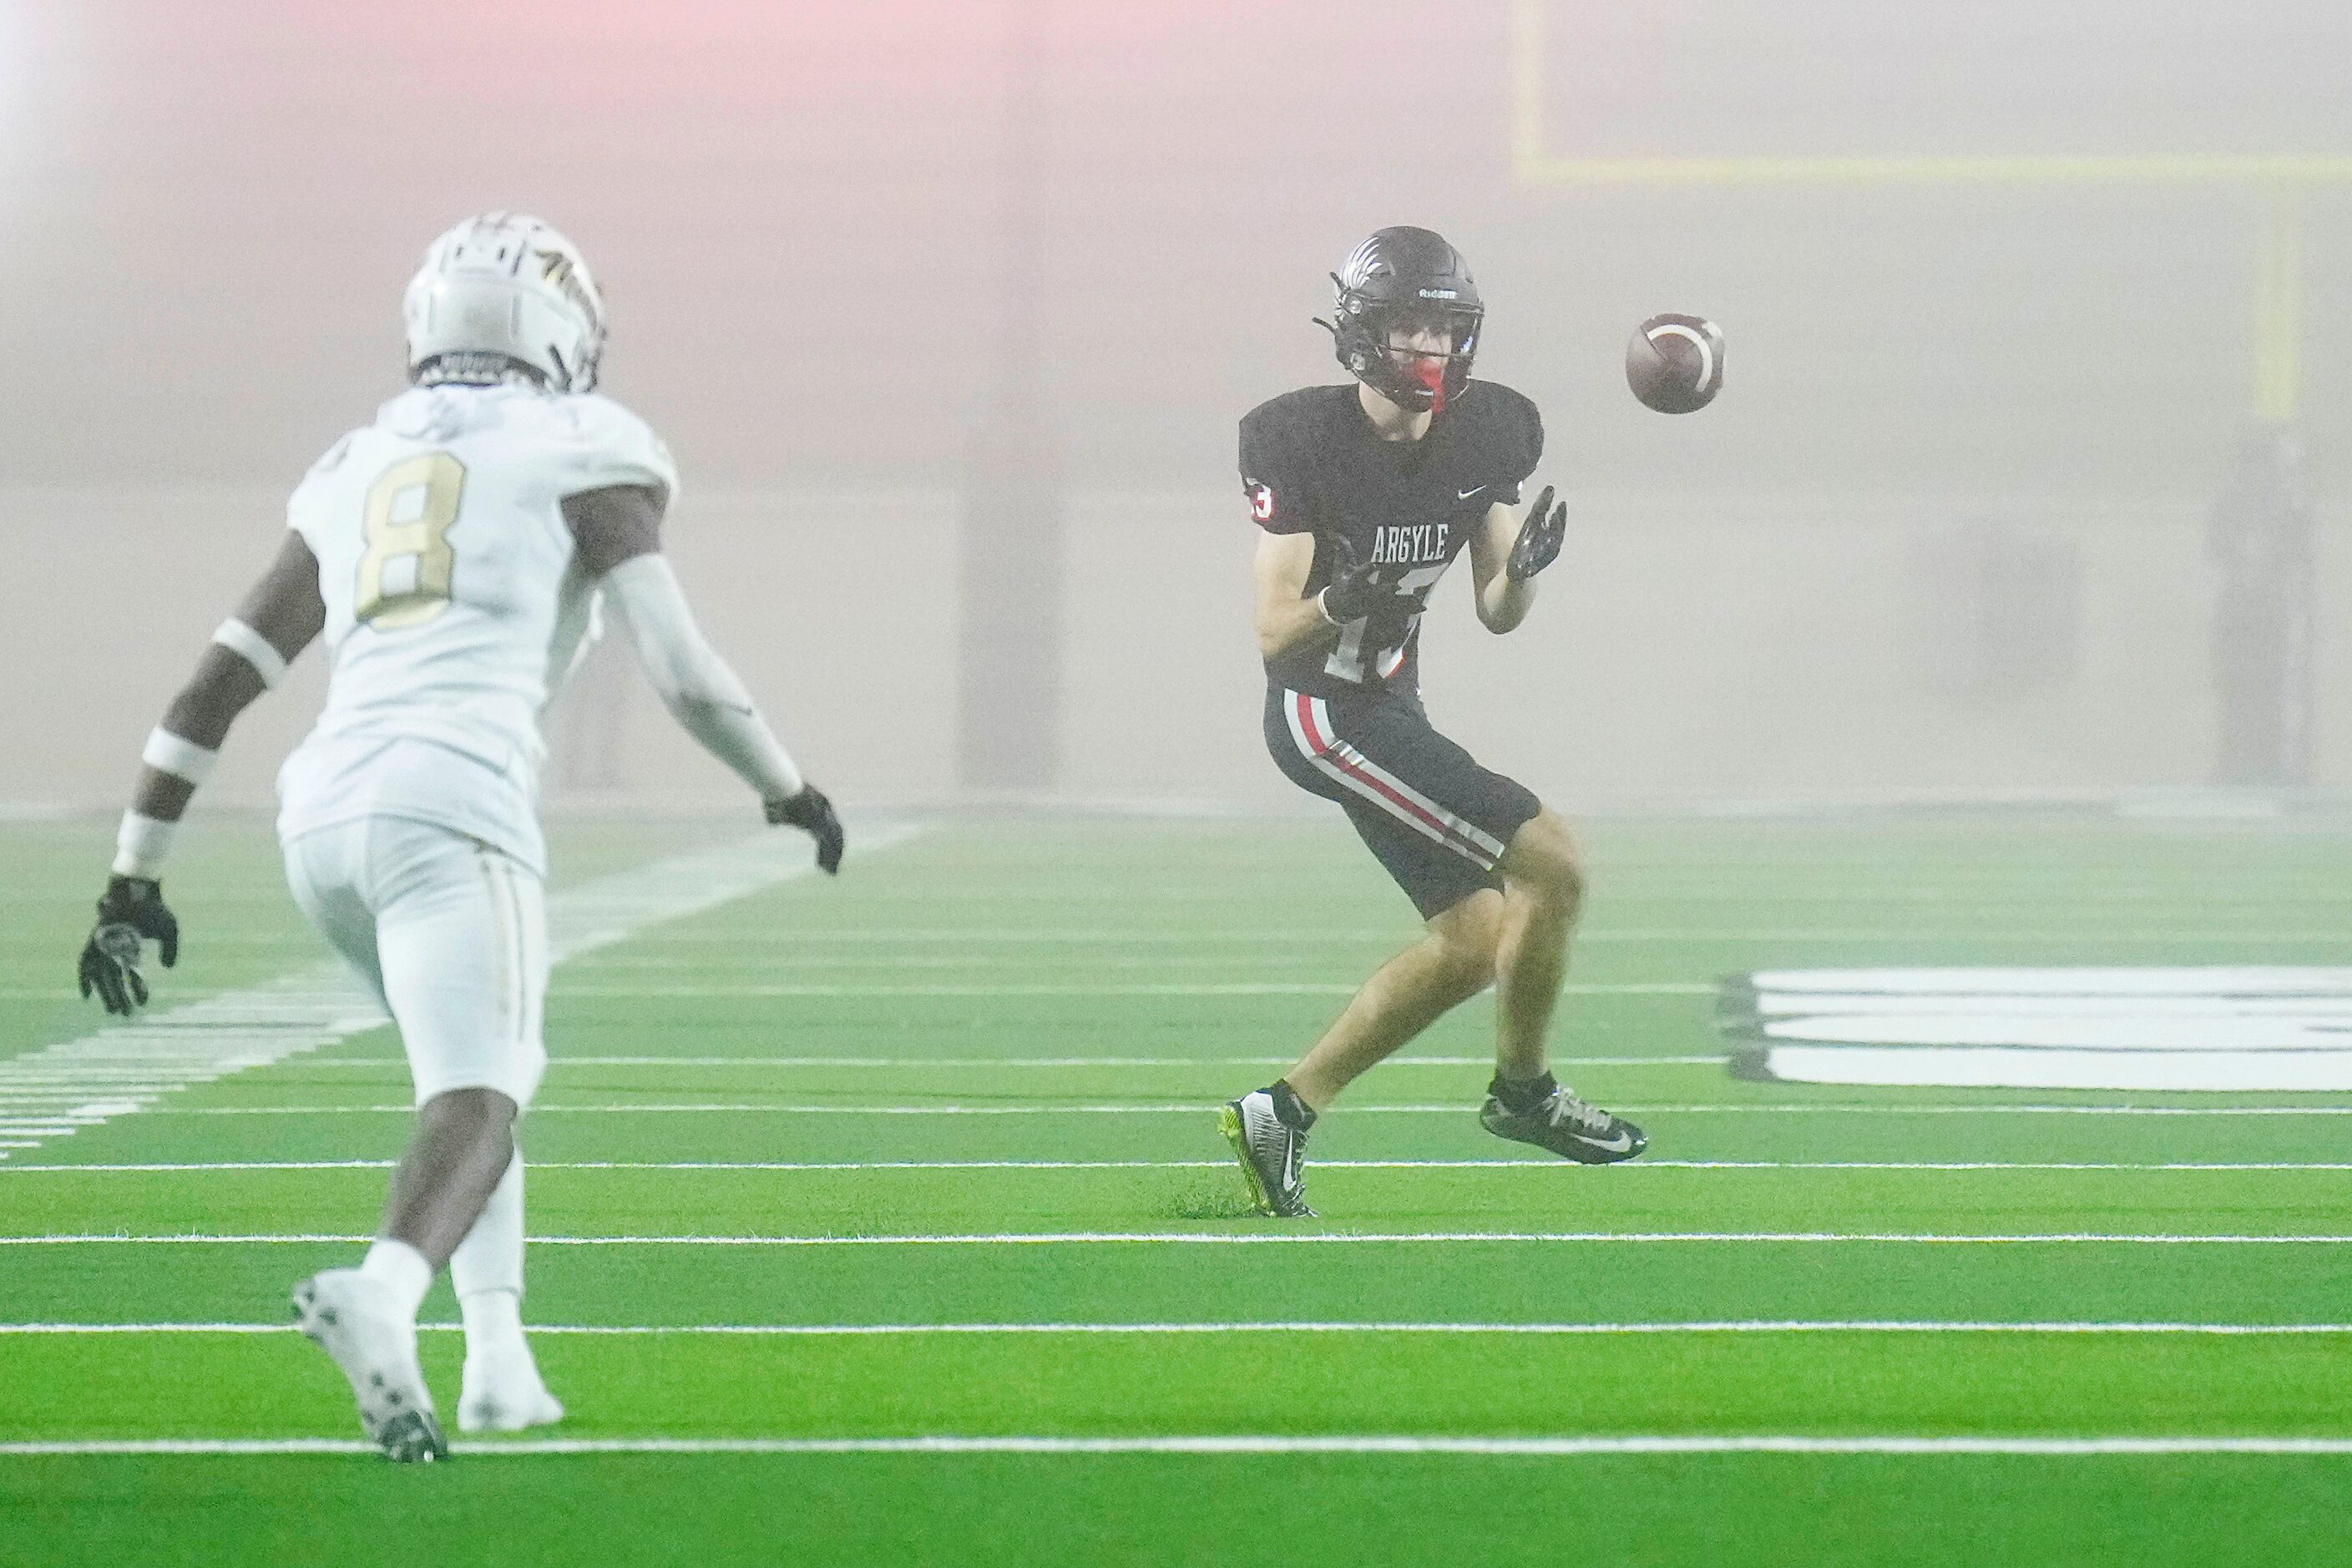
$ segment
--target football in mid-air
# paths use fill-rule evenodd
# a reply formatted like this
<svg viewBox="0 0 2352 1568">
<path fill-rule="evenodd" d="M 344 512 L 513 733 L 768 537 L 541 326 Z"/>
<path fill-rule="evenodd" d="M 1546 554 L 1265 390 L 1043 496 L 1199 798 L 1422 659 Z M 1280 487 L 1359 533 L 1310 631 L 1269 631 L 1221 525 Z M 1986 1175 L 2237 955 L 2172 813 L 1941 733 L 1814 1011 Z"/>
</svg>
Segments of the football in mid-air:
<svg viewBox="0 0 2352 1568">
<path fill-rule="evenodd" d="M 1691 315 L 1665 312 L 1643 321 L 1629 342 L 1626 357 L 1626 377 L 1635 396 L 1647 406 L 1661 413 L 1683 415 L 1706 406 L 1722 384 L 1724 349 L 1721 330 L 1711 321 Z"/>
</svg>

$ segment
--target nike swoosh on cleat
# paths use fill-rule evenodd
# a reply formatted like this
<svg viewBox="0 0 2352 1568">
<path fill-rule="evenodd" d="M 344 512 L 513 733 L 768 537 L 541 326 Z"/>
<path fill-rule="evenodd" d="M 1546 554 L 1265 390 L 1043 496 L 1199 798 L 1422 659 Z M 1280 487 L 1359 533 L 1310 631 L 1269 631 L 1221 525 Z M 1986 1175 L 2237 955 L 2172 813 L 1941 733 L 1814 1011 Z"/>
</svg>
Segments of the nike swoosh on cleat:
<svg viewBox="0 0 2352 1568">
<path fill-rule="evenodd" d="M 1630 1132 L 1621 1131 L 1613 1139 L 1603 1140 L 1579 1133 L 1570 1133 L 1580 1142 L 1603 1152 L 1620 1154 L 1630 1150 L 1633 1142 Z"/>
</svg>

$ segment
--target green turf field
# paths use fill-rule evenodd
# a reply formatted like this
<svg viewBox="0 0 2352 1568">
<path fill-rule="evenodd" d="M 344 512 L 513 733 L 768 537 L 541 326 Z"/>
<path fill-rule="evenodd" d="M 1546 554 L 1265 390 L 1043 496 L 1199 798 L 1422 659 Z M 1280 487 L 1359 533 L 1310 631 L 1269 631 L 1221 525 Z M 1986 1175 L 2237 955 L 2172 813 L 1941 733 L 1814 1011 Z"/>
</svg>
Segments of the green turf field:
<svg viewBox="0 0 2352 1568">
<path fill-rule="evenodd" d="M 400 1469 L 362 1456 L 340 1374 L 282 1322 L 289 1284 L 357 1254 L 406 1123 L 397 1042 L 377 1028 L 110 1115 L 38 1100 L 8 1059 L 99 1028 L 66 984 L 111 833 L 107 823 L 0 826 L 0 1563 L 1654 1563 L 1658 1564 L 2336 1563 L 2352 1469 L 2352 1108 L 2327 1098 L 1809 1088 L 1732 1079 L 1712 1022 L 1719 976 L 1767 965 L 2352 963 L 2352 821 L 2312 816 L 2232 826 L 2067 815 L 1887 816 L 1838 821 L 1617 818 L 1591 826 L 1595 889 L 1555 1045 L 1564 1079 L 1650 1131 L 1649 1156 L 1626 1167 L 1571 1167 L 1487 1137 L 1475 1123 L 1491 1013 L 1475 1002 L 1356 1087 L 1315 1131 L 1308 1224 L 1244 1218 L 1213 1108 L 1274 1076 L 1413 924 L 1411 910 L 1337 820 L 940 819 L 826 882 L 795 879 L 601 948 L 559 968 L 549 1010 L 550 1076 L 526 1127 L 538 1354 L 572 1416 L 545 1442 L 470 1444 L 446 1467 Z M 188 935 L 159 1007 L 257 985 L 324 958 L 285 897 L 265 823 L 215 816 L 193 834 L 168 887 Z M 559 827 L 557 893 L 732 837 L 725 825 L 657 822 Z M 430 1331 L 425 1350 L 445 1412 L 455 1403 L 458 1335 Z M 102 1451 L 187 1439 L 196 1453 Z"/>
</svg>

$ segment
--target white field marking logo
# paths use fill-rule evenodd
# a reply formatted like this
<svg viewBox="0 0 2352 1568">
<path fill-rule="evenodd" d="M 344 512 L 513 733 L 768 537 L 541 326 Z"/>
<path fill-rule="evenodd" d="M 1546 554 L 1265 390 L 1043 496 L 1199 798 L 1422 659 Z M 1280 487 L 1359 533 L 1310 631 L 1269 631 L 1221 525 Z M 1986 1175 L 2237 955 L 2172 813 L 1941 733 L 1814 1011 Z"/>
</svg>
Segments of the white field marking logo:
<svg viewBox="0 0 2352 1568">
<path fill-rule="evenodd" d="M 1782 1081 L 1868 1085 L 2230 1092 L 2352 1092 L 2352 967 L 2211 967 L 2189 968 L 1989 968 L 1765 971 L 1725 981 L 1719 1005 L 1719 1025 L 1737 1044 L 1731 1068 L 1739 1076 Z"/>
<path fill-rule="evenodd" d="M 1694 345 L 1700 355 L 1701 372 L 1693 388 L 1694 394 L 1706 392 L 1715 378 L 1717 366 L 1713 347 L 1705 334 L 1688 326 L 1678 323 L 1664 323 L 1650 330 L 1647 335 L 1654 346 L 1661 337 L 1670 335 L 1683 338 Z"/>
</svg>

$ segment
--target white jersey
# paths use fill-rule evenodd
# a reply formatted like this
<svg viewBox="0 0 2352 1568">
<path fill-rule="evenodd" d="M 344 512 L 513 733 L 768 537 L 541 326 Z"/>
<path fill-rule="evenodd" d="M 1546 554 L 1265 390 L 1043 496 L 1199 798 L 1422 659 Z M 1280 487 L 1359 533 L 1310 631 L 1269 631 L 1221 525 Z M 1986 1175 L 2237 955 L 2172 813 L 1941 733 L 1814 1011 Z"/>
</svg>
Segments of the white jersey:
<svg viewBox="0 0 2352 1568">
<path fill-rule="evenodd" d="M 551 395 L 516 385 L 415 387 L 383 405 L 373 423 L 348 434 L 314 466 L 290 499 L 288 520 L 318 559 L 331 679 L 323 714 L 280 773 L 280 836 L 289 838 L 364 816 L 385 816 L 434 822 L 493 845 L 538 869 L 545 859 L 536 813 L 541 711 L 569 673 L 594 619 L 595 588 L 579 568 L 561 500 L 590 489 L 634 484 L 675 492 L 676 474 L 667 451 L 644 423 L 614 401 L 593 395 Z"/>
</svg>

